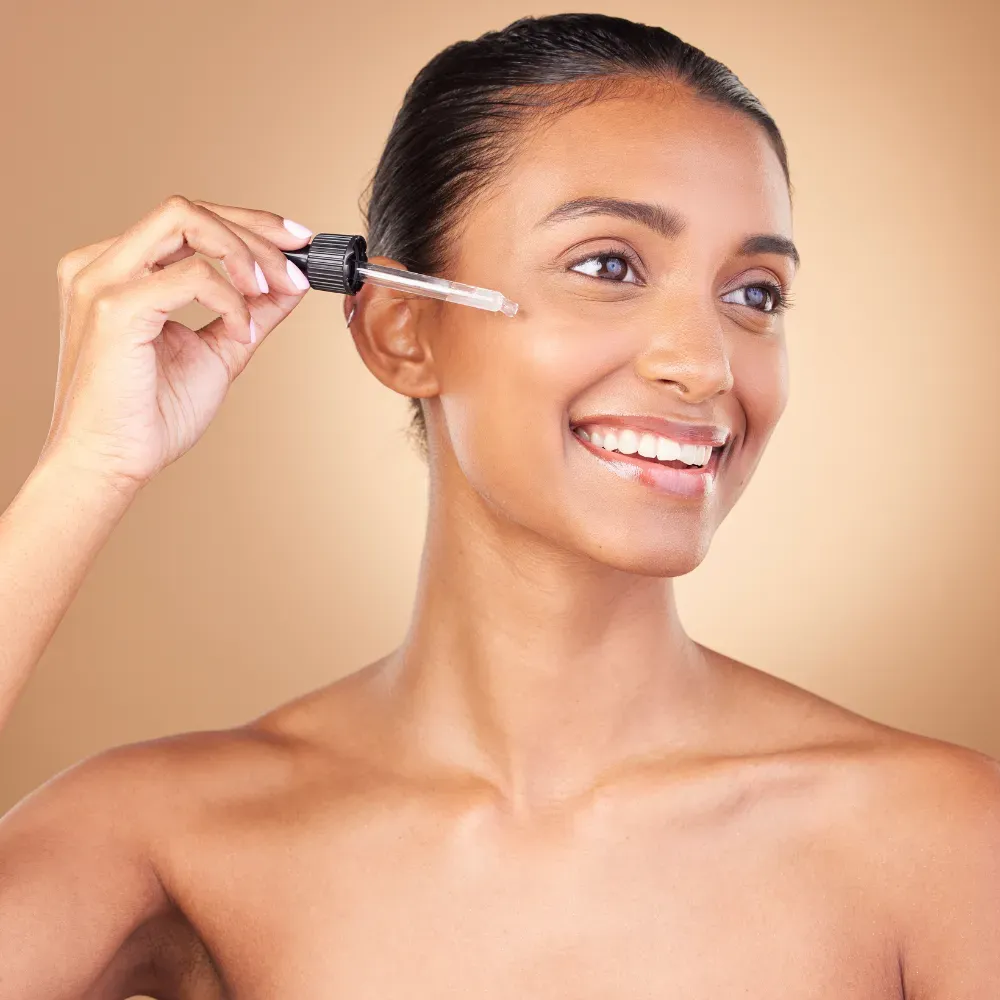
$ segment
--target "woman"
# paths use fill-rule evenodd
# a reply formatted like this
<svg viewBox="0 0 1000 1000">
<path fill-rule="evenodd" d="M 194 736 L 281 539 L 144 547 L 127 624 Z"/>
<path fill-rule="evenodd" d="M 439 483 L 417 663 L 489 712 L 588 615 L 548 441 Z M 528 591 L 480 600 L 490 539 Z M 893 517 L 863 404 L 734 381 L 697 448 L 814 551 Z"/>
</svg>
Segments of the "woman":
<svg viewBox="0 0 1000 1000">
<path fill-rule="evenodd" d="M 368 287 L 343 303 L 358 351 L 377 379 L 413 400 L 430 470 L 430 517 L 412 625 L 401 647 L 343 679 L 233 731 L 192 734 L 109 751 L 56 777 L 0 823 L 0 997 L 337 998 L 541 997 L 984 998 L 1000 991 L 1000 773 L 986 756 L 876 724 L 690 640 L 677 617 L 671 579 L 695 568 L 748 481 L 787 401 L 783 316 L 796 268 L 785 148 L 773 120 L 727 69 L 663 30 L 596 15 L 564 15 L 520 22 L 439 54 L 416 78 L 397 117 L 372 185 L 368 224 L 374 259 L 502 290 L 521 304 L 515 320 Z M 61 263 L 62 345 L 52 426 L 38 464 L 0 523 L 2 702 L 7 712 L 96 553 L 144 483 L 195 443 L 258 345 L 301 299 L 304 281 L 279 252 L 306 244 L 308 231 L 273 214 L 172 197 L 117 239 L 68 254 Z M 221 315 L 196 334 L 165 317 L 195 299 Z M 229 282 L 194 252 L 223 261 Z"/>
</svg>

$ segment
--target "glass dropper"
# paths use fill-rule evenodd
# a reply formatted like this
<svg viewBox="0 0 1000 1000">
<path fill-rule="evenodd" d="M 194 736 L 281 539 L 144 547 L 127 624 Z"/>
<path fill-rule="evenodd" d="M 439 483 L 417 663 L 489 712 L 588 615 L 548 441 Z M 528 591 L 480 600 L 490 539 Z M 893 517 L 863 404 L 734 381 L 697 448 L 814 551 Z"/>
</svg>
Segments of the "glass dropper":
<svg viewBox="0 0 1000 1000">
<path fill-rule="evenodd" d="M 441 278 L 375 264 L 366 263 L 358 266 L 357 272 L 365 282 L 446 301 L 467 305 L 476 308 L 502 313 L 513 318 L 519 306 L 505 297 L 502 293 Z"/>
<path fill-rule="evenodd" d="M 365 241 L 362 236 L 320 233 L 304 248 L 284 252 L 285 256 L 302 269 L 313 288 L 355 295 L 365 282 L 427 297 L 465 305 L 514 317 L 519 306 L 499 292 L 450 280 L 368 262 Z"/>
</svg>

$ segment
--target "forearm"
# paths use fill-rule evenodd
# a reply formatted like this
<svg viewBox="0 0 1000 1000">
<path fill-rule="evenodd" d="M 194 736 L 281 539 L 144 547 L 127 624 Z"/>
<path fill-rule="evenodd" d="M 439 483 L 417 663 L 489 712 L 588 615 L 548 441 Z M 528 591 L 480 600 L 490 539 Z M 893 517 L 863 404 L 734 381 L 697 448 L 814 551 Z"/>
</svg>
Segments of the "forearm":
<svg viewBox="0 0 1000 1000">
<path fill-rule="evenodd" d="M 54 454 L 41 459 L 0 519 L 0 727 L 4 724 L 20 692 L 78 590 L 92 562 L 134 497 L 134 492 L 119 488 L 98 474 L 77 466 L 64 456 Z"/>
</svg>

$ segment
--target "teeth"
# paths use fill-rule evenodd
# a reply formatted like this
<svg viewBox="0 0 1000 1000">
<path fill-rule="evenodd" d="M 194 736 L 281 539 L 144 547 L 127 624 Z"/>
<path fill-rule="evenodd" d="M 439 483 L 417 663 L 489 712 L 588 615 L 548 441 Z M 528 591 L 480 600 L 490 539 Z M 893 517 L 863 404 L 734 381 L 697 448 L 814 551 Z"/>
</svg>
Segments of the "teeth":
<svg viewBox="0 0 1000 1000">
<path fill-rule="evenodd" d="M 688 465 L 699 467 L 707 465 L 711 458 L 713 450 L 711 446 L 702 446 L 677 442 L 670 439 L 647 432 L 639 433 L 628 428 L 624 428 L 617 432 L 594 430 L 589 432 L 582 428 L 575 428 L 574 432 L 582 439 L 609 451 L 617 451 L 623 454 L 630 455 L 638 453 L 642 457 L 655 459 L 662 462 L 681 461 Z"/>
<path fill-rule="evenodd" d="M 680 460 L 689 465 L 701 464 L 701 453 L 702 449 L 698 446 L 687 444 L 682 444 L 680 450 Z"/>
<path fill-rule="evenodd" d="M 678 443 L 663 437 L 659 437 L 658 440 L 656 458 L 661 461 L 670 461 L 680 459 L 681 448 Z"/>
<path fill-rule="evenodd" d="M 638 450 L 638 435 L 633 431 L 626 428 L 621 431 L 618 437 L 617 449 L 620 453 L 628 455 L 635 454 Z"/>
<path fill-rule="evenodd" d="M 638 455 L 649 458 L 655 458 L 657 453 L 657 439 L 655 435 L 648 433 L 643 433 L 638 444 Z"/>
</svg>

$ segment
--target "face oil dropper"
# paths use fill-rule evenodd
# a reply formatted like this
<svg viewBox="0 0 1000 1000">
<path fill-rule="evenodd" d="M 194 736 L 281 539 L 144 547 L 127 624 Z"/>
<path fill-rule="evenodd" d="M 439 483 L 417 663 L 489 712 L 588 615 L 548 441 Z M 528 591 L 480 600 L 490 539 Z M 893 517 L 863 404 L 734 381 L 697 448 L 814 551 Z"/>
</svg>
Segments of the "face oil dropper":
<svg viewBox="0 0 1000 1000">
<path fill-rule="evenodd" d="M 317 233 L 307 246 L 297 250 L 283 251 L 284 255 L 302 270 L 313 288 L 345 294 L 356 294 L 364 283 L 369 283 L 432 298 L 465 305 L 514 317 L 519 305 L 505 298 L 500 292 L 395 268 L 368 263 L 366 241 L 362 236 Z"/>
</svg>

